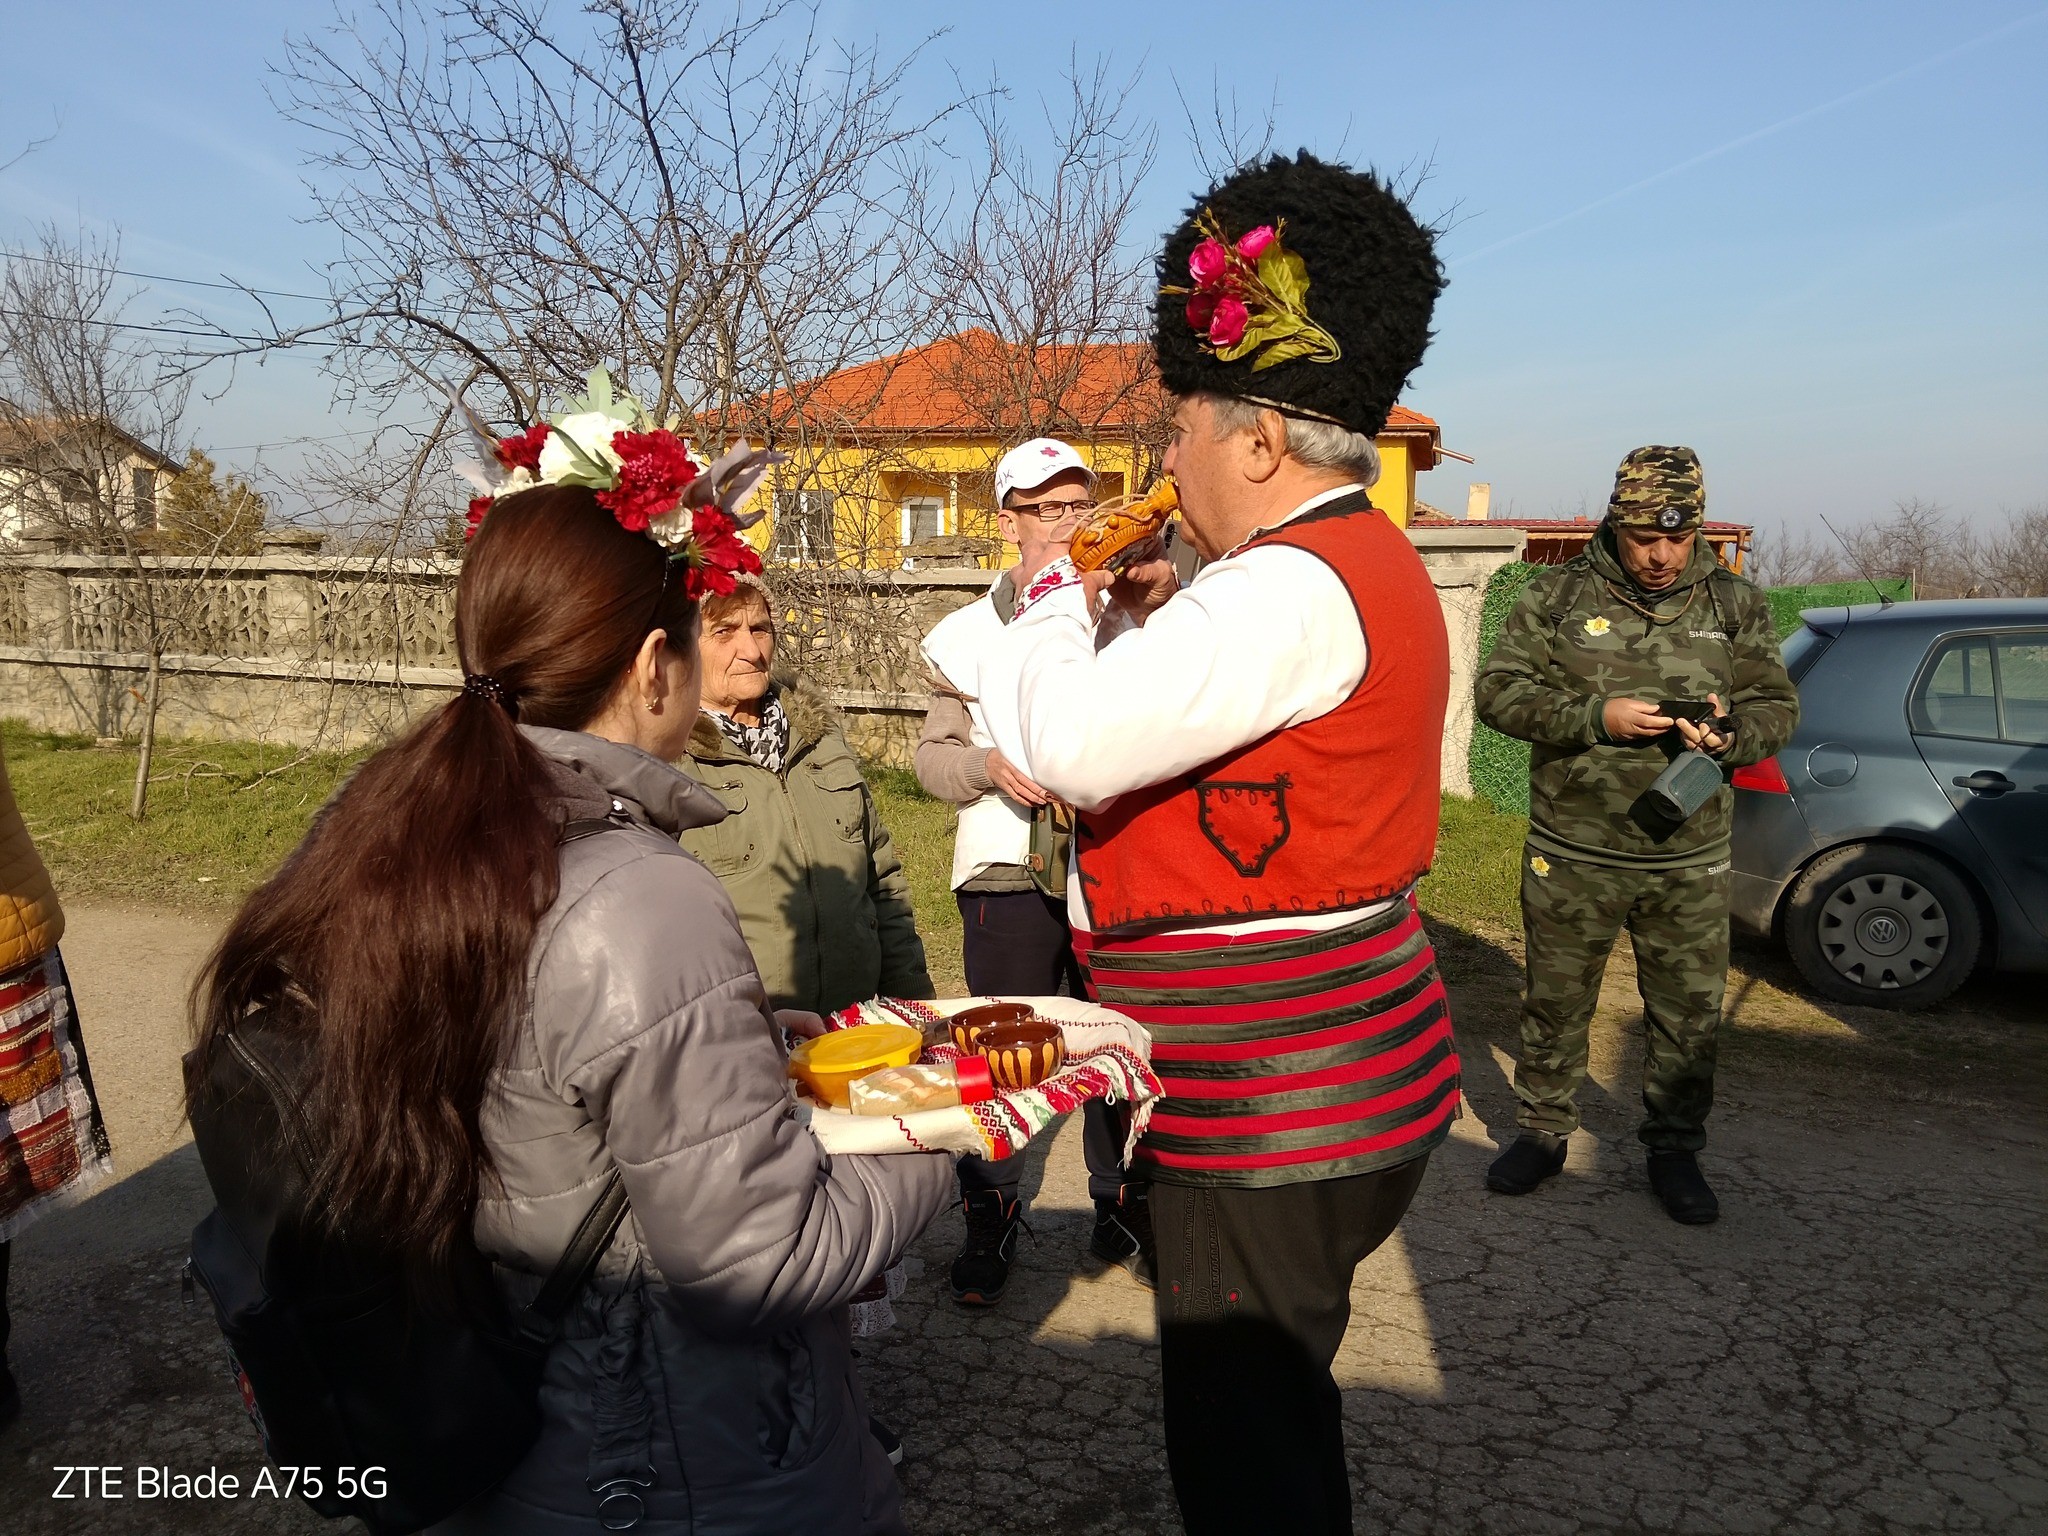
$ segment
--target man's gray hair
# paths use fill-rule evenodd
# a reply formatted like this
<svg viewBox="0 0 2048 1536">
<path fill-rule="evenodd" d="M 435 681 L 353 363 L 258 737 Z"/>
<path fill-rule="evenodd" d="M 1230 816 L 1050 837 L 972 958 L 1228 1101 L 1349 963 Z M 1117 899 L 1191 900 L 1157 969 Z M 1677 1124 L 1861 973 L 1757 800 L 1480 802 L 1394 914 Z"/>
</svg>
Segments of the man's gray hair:
<svg viewBox="0 0 2048 1536">
<path fill-rule="evenodd" d="M 1374 438 L 1331 423 L 1292 416 L 1282 411 L 1286 452 L 1304 466 L 1344 473 L 1367 487 L 1375 485 L 1381 474 L 1381 463 Z M 1235 397 L 1212 394 L 1205 397 L 1210 401 L 1218 437 L 1255 429 L 1261 411 L 1276 408 Z"/>
</svg>

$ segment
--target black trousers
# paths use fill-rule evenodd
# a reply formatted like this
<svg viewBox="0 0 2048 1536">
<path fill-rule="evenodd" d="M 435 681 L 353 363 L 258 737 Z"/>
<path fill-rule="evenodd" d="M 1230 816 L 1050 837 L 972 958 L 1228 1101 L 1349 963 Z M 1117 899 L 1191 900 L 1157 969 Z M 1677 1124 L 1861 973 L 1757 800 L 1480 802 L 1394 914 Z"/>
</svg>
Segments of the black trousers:
<svg viewBox="0 0 2048 1536">
<path fill-rule="evenodd" d="M 1157 1308 L 1161 1340 L 1165 1435 L 1171 1477 L 1188 1536 L 1351 1536 L 1351 1503 L 1339 1391 L 1329 1370 L 1349 1324 L 1351 1285 L 1356 1266 L 1392 1233 L 1416 1193 L 1427 1155 L 1371 1174 L 1261 1188 L 1231 1188 L 1152 1183 L 1150 1201 L 1158 1248 Z"/>
<path fill-rule="evenodd" d="M 955 893 L 963 920 L 963 960 L 968 989 L 974 995 L 1085 996 L 1079 965 L 1073 953 L 1065 905 L 1034 890 L 1012 893 Z M 1120 1108 L 1093 1101 L 1083 1107 L 1083 1147 L 1091 1199 L 1116 1201 L 1124 1179 L 1122 1160 L 1126 1118 Z M 962 1192 L 995 1188 L 1014 1200 L 1022 1170 L 1019 1157 L 993 1162 L 971 1155 L 959 1159 L 958 1170 Z"/>
</svg>

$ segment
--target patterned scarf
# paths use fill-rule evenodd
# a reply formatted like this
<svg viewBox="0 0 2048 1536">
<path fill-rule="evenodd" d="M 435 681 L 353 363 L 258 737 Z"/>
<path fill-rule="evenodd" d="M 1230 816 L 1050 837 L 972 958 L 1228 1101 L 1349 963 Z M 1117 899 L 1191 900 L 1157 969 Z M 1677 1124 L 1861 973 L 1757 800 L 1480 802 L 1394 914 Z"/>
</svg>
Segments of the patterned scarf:
<svg viewBox="0 0 2048 1536">
<path fill-rule="evenodd" d="M 761 707 L 761 722 L 756 725 L 746 725 L 719 711 L 707 710 L 729 743 L 763 769 L 779 775 L 786 764 L 791 732 L 790 722 L 777 694 L 771 690 Z"/>
</svg>

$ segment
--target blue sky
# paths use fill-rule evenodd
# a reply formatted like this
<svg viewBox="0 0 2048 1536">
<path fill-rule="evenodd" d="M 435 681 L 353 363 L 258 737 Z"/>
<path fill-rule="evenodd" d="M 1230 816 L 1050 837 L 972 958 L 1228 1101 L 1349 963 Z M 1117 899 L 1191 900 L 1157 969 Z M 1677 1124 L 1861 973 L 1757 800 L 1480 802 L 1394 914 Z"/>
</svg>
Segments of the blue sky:
<svg viewBox="0 0 2048 1536">
<path fill-rule="evenodd" d="M 1713 514 L 1758 523 L 1858 520 L 1914 495 L 1978 516 L 2048 501 L 2048 49 L 2048 10 L 2036 4 L 1360 4 L 979 4 L 826 0 L 825 27 L 898 50 L 943 27 L 909 80 L 920 102 L 944 102 L 954 77 L 1001 80 L 1026 112 L 1074 54 L 1128 69 L 1163 138 L 1140 222 L 1161 233 L 1199 187 L 1175 89 L 1204 105 L 1218 84 L 1255 113 L 1275 104 L 1278 142 L 1392 167 L 1433 156 L 1423 212 L 1457 204 L 1436 344 L 1405 398 L 1443 423 L 1446 444 L 1478 458 L 1423 477 L 1423 497 L 1456 511 L 1470 479 L 1491 481 L 1496 508 L 1538 517 L 1600 508 L 1616 459 L 1640 441 L 1690 442 L 1704 457 Z M 207 4 L 16 6 L 0 63 L 0 156 L 55 129 L 52 142 L 0 175 L 0 245 L 17 246 L 41 220 L 121 229 L 129 267 L 316 291 L 333 233 L 311 222 L 297 167 L 305 142 L 271 107 L 267 72 L 285 30 L 323 24 L 326 6 Z M 242 469 L 291 463 L 296 450 L 246 446 L 359 429 L 306 360 L 283 358 L 215 380 L 189 416 L 194 437 Z M 155 285 L 136 302 L 135 319 L 185 301 L 229 321 L 241 314 L 232 295 Z"/>
</svg>

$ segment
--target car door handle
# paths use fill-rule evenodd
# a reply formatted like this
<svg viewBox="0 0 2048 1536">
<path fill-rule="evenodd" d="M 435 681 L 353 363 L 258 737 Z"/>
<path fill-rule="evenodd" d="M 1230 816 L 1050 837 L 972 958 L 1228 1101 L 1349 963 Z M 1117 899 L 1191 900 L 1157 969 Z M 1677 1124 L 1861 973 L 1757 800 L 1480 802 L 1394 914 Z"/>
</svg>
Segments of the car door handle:
<svg viewBox="0 0 2048 1536">
<path fill-rule="evenodd" d="M 2017 788 L 2014 782 L 2003 774 L 1995 771 L 1979 771 L 1966 777 L 1955 777 L 1951 783 L 1974 793 L 1995 797 Z"/>
</svg>

